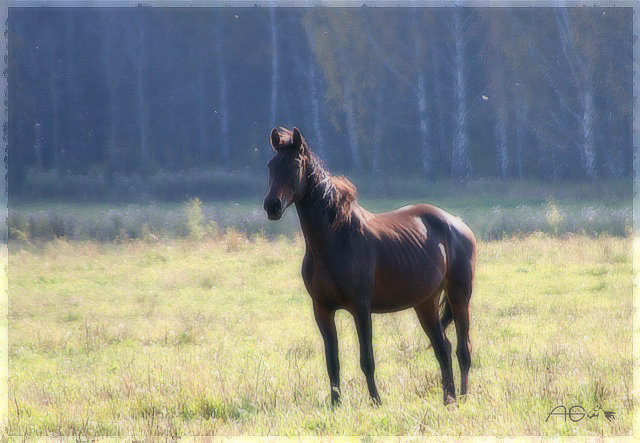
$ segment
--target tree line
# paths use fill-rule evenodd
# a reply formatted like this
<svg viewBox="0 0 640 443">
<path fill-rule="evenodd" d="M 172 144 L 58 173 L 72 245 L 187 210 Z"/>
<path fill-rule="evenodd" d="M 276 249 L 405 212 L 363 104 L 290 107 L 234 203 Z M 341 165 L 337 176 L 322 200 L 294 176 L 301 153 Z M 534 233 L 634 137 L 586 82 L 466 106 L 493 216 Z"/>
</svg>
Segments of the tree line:
<svg viewBox="0 0 640 443">
<path fill-rule="evenodd" d="M 9 8 L 9 45 L 9 187 L 23 185 L 28 172 L 47 171 L 113 177 L 197 168 L 262 173 L 269 154 L 268 134 L 273 125 L 299 126 L 311 146 L 333 169 L 361 175 L 384 176 L 403 174 L 430 179 L 493 177 L 509 179 L 535 178 L 549 180 L 628 177 L 632 171 L 632 9 L 624 8 L 135 8 Z"/>
</svg>

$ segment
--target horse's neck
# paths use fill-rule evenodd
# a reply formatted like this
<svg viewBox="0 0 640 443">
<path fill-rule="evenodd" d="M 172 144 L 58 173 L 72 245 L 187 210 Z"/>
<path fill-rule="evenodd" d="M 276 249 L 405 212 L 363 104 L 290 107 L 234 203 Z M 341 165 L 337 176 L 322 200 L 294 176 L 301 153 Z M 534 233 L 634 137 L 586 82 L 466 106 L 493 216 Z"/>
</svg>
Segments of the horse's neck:
<svg viewBox="0 0 640 443">
<path fill-rule="evenodd" d="M 296 203 L 296 208 L 305 240 L 311 251 L 314 256 L 325 256 L 326 248 L 331 247 L 332 241 L 335 240 L 336 234 L 331 225 L 332 221 L 328 210 L 331 196 L 326 192 L 324 187 L 318 182 L 322 180 L 330 180 L 330 178 L 322 177 L 317 177 L 309 173 L 306 195 L 301 200 Z"/>
</svg>

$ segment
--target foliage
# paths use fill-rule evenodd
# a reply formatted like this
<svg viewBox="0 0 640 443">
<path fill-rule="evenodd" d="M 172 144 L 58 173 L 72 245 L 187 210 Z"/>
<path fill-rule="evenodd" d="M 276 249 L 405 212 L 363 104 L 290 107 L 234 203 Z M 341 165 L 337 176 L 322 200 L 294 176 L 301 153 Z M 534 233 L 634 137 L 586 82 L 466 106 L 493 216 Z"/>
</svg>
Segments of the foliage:
<svg viewBox="0 0 640 443">
<path fill-rule="evenodd" d="M 187 215 L 187 222 L 188 236 L 193 240 L 202 240 L 205 234 L 205 217 L 202 208 L 202 202 L 198 197 L 194 197 L 186 203 L 185 208 Z"/>
<path fill-rule="evenodd" d="M 489 180 L 471 181 L 463 185 L 450 182 L 428 182 L 419 179 L 386 182 L 383 188 L 378 181 L 357 180 L 362 205 L 375 212 L 392 210 L 410 203 L 429 202 L 462 217 L 472 228 L 479 238 L 498 239 L 518 234 L 528 234 L 539 231 L 555 235 L 577 233 L 595 236 L 605 233 L 616 236 L 627 236 L 632 226 L 631 190 L 626 182 L 602 182 L 551 184 Z M 204 200 L 194 197 L 183 203 L 141 203 L 137 204 L 63 203 L 43 202 L 10 206 L 7 222 L 9 239 L 13 242 L 46 241 L 61 237 L 71 240 L 87 240 L 110 241 L 128 238 L 153 242 L 163 238 L 214 238 L 225 233 L 232 244 L 237 243 L 233 236 L 262 234 L 269 238 L 285 235 L 292 237 L 300 231 L 294 208 L 290 208 L 281 222 L 275 223 L 267 220 L 259 200 L 243 198 L 233 200 Z"/>
<path fill-rule="evenodd" d="M 564 221 L 564 217 L 557 205 L 553 200 L 554 199 L 549 199 L 547 203 L 547 220 L 549 224 L 553 231 L 553 233 L 557 235 L 560 224 Z"/>
<path fill-rule="evenodd" d="M 279 8 L 277 14 L 277 82 L 273 82 L 271 36 L 273 31 L 268 8 L 10 8 L 9 21 L 9 180 L 13 196 L 45 198 L 52 193 L 78 199 L 126 178 L 134 188 L 165 189 L 168 195 L 194 187 L 188 194 L 203 196 L 204 177 L 185 173 L 193 168 L 233 171 L 253 177 L 262 173 L 268 152 L 267 134 L 274 125 L 300 126 L 308 140 L 336 170 L 366 175 L 416 175 L 431 178 L 457 178 L 458 162 L 470 163 L 473 177 L 536 178 L 559 180 L 565 178 L 630 177 L 632 169 L 632 8 Z M 467 142 L 458 159 L 454 151 L 456 140 Z M 274 98 L 275 115 L 271 117 L 272 93 Z"/>
</svg>

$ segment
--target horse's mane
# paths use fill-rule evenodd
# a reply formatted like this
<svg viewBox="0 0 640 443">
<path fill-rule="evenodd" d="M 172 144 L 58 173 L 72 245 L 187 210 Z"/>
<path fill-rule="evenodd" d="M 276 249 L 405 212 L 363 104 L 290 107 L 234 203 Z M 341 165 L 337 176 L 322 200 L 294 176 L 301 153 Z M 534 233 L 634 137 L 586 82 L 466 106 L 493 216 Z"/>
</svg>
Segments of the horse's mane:
<svg viewBox="0 0 640 443">
<path fill-rule="evenodd" d="M 331 222 L 331 227 L 335 228 L 339 225 L 350 221 L 353 207 L 357 204 L 357 190 L 354 184 L 345 177 L 332 175 L 323 162 L 316 154 L 309 149 L 305 142 L 307 159 L 309 160 L 311 184 L 311 194 L 320 195 L 319 204 L 324 211 L 328 215 Z"/>
<path fill-rule="evenodd" d="M 341 223 L 350 221 L 353 207 L 357 201 L 357 190 L 354 184 L 346 178 L 342 176 L 332 176 L 332 184 L 335 190 L 334 209 L 335 207 L 335 217 L 332 226 L 334 227 Z"/>
<path fill-rule="evenodd" d="M 357 204 L 357 190 L 354 184 L 343 176 L 336 176 L 332 175 L 324 163 L 309 147 L 304 137 L 302 137 L 303 151 L 303 155 L 306 159 L 309 166 L 310 190 L 309 194 L 314 201 L 329 217 L 331 223 L 331 227 L 335 228 L 339 225 L 350 221 L 353 207 Z M 293 138 L 293 131 L 283 127 L 279 127 L 278 132 L 280 143 L 279 148 L 287 148 L 292 142 Z"/>
</svg>

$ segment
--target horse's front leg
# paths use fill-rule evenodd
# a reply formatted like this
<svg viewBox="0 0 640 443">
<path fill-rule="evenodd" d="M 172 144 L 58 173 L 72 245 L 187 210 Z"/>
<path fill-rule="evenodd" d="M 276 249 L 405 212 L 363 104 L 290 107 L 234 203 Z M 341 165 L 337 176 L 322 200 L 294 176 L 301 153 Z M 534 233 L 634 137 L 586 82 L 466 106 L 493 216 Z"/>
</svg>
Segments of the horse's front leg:
<svg viewBox="0 0 640 443">
<path fill-rule="evenodd" d="M 373 401 L 377 405 L 381 405 L 381 400 L 376 385 L 374 375 L 375 369 L 375 365 L 373 353 L 372 336 L 372 327 L 371 310 L 370 306 L 361 306 L 354 310 L 353 314 L 359 339 L 360 351 L 360 362 L 361 368 L 365 375 L 370 395 Z"/>
<path fill-rule="evenodd" d="M 331 391 L 331 397 L 332 407 L 340 403 L 340 386 L 338 346 L 336 326 L 335 325 L 335 310 L 329 309 L 314 302 L 314 315 L 325 345 L 325 353 L 327 369 L 330 381 Z"/>
</svg>

